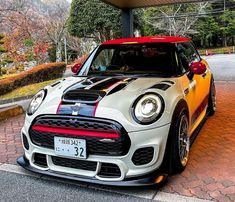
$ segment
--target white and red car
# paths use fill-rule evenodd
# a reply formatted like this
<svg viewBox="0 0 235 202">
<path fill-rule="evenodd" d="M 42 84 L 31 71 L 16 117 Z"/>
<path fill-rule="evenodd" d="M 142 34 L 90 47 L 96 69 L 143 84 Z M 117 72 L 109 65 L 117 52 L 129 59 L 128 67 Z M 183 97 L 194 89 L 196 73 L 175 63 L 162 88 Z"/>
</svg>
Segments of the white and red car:
<svg viewBox="0 0 235 202">
<path fill-rule="evenodd" d="M 170 173 L 182 172 L 187 165 L 191 140 L 194 136 L 196 129 L 200 126 L 207 114 L 213 114 L 216 106 L 215 89 L 212 74 L 205 60 L 201 58 L 188 38 L 156 36 L 113 40 L 103 43 L 93 51 L 83 65 L 72 69 L 77 73 L 72 77 L 66 78 L 39 91 L 32 100 L 27 112 L 24 125 L 21 132 L 24 148 L 24 155 L 18 159 L 18 163 L 26 169 L 39 173 L 54 176 L 102 184 L 123 185 L 146 185 L 159 183 Z"/>
</svg>

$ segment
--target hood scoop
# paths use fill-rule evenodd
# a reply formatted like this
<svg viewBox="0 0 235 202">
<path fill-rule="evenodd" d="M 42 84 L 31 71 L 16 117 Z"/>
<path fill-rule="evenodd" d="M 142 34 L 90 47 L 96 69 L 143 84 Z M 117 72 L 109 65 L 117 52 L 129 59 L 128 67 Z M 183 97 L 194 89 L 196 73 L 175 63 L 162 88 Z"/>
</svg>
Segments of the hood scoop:
<svg viewBox="0 0 235 202">
<path fill-rule="evenodd" d="M 62 98 L 63 102 L 76 103 L 96 103 L 100 101 L 106 94 L 104 91 L 91 90 L 79 89 L 75 89 L 73 90 L 67 91 Z"/>
</svg>

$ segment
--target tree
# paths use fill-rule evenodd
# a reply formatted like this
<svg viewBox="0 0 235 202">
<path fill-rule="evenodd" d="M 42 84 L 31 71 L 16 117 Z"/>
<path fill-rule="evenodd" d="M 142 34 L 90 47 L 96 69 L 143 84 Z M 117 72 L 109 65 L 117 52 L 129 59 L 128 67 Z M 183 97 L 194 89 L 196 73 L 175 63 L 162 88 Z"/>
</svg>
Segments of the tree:
<svg viewBox="0 0 235 202">
<path fill-rule="evenodd" d="M 211 45 L 212 40 L 215 35 L 219 33 L 219 25 L 217 21 L 212 16 L 208 16 L 205 18 L 201 18 L 196 25 L 195 28 L 198 32 L 198 33 L 194 35 L 199 39 L 201 44 L 200 45 L 205 47 L 208 46 L 210 47 Z"/>
<path fill-rule="evenodd" d="M 4 46 L 3 47 L 4 41 L 4 35 L 2 34 L 0 34 L 0 77 L 2 74 L 2 66 L 4 62 L 2 56 L 2 54 L 6 52 L 6 50 Z"/>
<path fill-rule="evenodd" d="M 120 11 L 117 9 L 104 3 L 99 0 L 73 0 L 71 6 L 70 14 L 68 21 L 68 30 L 71 35 L 76 36 L 81 38 L 85 37 L 86 38 L 90 38 L 88 37 L 94 38 L 95 41 L 100 42 L 107 40 L 120 35 L 121 25 L 120 15 Z"/>
<path fill-rule="evenodd" d="M 196 32 L 192 27 L 196 22 L 201 14 L 204 13 L 205 9 L 207 8 L 208 2 L 204 3 L 186 4 L 184 4 L 158 7 L 146 9 L 144 16 L 145 23 L 151 25 L 147 27 L 149 28 L 147 29 L 154 29 L 163 31 L 164 34 L 175 35 L 179 35 L 184 36 L 188 34 L 191 34 Z M 190 13 L 190 15 L 186 15 L 186 13 Z"/>
<path fill-rule="evenodd" d="M 49 7 L 47 13 L 44 17 L 43 20 L 44 28 L 46 31 L 46 36 L 47 34 L 49 40 L 51 41 L 53 46 L 55 46 L 56 52 L 56 61 L 58 62 L 62 61 L 62 54 L 63 50 L 64 38 L 65 38 L 67 33 L 66 30 L 66 23 L 69 11 L 69 8 L 68 3 L 61 1 L 63 2 L 54 2 L 54 4 Z"/>
<path fill-rule="evenodd" d="M 227 46 L 227 41 L 229 37 L 230 39 L 231 37 L 232 41 L 235 35 L 235 12 L 234 10 L 228 11 L 230 10 L 225 10 L 225 11 L 219 18 L 220 21 L 223 26 L 220 27 L 220 31 L 223 37 L 223 45 L 226 46 Z"/>
</svg>

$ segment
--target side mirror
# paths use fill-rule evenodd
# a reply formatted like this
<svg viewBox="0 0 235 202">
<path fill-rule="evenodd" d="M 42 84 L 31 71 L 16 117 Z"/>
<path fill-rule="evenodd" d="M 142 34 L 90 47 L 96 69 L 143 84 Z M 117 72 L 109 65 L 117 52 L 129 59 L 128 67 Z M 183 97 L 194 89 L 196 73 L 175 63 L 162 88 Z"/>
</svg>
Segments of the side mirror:
<svg viewBox="0 0 235 202">
<path fill-rule="evenodd" d="M 78 63 L 76 64 L 71 67 L 71 71 L 75 74 L 79 73 L 78 72 L 81 68 L 82 64 Z"/>
<path fill-rule="evenodd" d="M 200 75 L 206 72 L 207 68 L 206 65 L 201 62 L 192 62 L 190 66 L 190 69 L 191 73 L 198 75 Z"/>
</svg>

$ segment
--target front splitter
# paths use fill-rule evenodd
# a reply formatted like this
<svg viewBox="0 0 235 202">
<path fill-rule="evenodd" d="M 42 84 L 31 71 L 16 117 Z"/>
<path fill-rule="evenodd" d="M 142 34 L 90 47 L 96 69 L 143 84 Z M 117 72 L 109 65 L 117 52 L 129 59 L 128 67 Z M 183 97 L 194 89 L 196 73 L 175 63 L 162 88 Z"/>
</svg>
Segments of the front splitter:
<svg viewBox="0 0 235 202">
<path fill-rule="evenodd" d="M 25 169 L 33 172 L 45 175 L 61 178 L 78 181 L 96 184 L 106 185 L 115 186 L 149 186 L 154 185 L 161 184 L 167 179 L 168 175 L 166 174 L 155 172 L 142 176 L 133 178 L 129 178 L 122 181 L 105 181 L 99 180 L 95 178 L 88 178 L 81 176 L 68 174 L 66 173 L 57 172 L 50 170 L 45 170 L 47 171 L 37 169 L 31 166 L 28 160 L 25 156 L 22 156 L 17 159 L 17 163 Z M 162 180 L 159 181 L 160 177 Z"/>
</svg>

